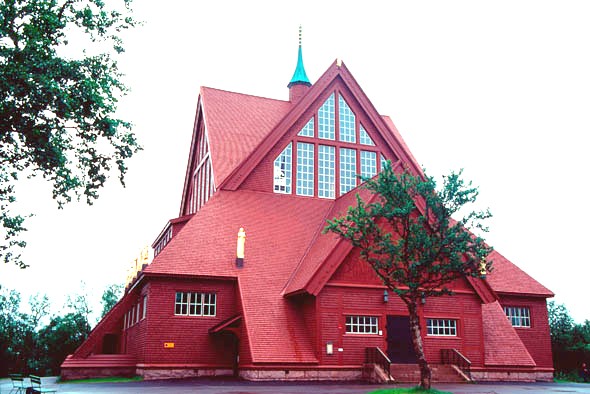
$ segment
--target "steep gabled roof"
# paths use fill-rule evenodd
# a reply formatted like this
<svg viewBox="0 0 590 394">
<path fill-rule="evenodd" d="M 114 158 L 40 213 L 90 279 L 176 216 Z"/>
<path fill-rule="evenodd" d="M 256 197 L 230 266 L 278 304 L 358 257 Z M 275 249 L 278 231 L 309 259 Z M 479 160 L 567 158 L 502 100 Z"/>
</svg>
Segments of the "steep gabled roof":
<svg viewBox="0 0 590 394">
<path fill-rule="evenodd" d="M 487 275 L 487 282 L 495 292 L 500 293 L 541 296 L 544 297 L 553 297 L 555 294 L 538 282 L 498 252 L 494 250 L 489 256 L 488 259 L 493 261 L 493 271 Z"/>
<path fill-rule="evenodd" d="M 357 102 L 363 114 L 367 117 L 384 141 L 385 147 L 404 162 L 416 173 L 421 173 L 421 169 L 405 147 L 405 143 L 398 141 L 399 134 L 390 119 L 382 117 L 375 108 L 344 64 L 335 61 L 318 80 L 315 84 L 310 87 L 305 96 L 292 105 L 290 109 L 246 159 L 224 180 L 220 187 L 235 191 L 248 176 L 287 132 L 304 114 L 312 106 L 321 106 L 320 99 L 337 86 L 343 87 Z"/>
<path fill-rule="evenodd" d="M 313 231 L 323 221 L 333 201 L 242 190 L 235 192 L 220 190 L 195 214 L 178 234 L 144 271 L 146 277 L 158 275 L 171 276 L 186 275 L 194 277 L 237 278 L 242 300 L 244 321 L 249 333 L 251 355 L 254 362 L 292 362 L 315 363 L 317 360 L 303 320 L 298 318 L 296 308 L 281 296 L 284 285 L 312 241 Z M 235 263 L 237 232 L 240 227 L 245 228 L 246 236 L 244 268 L 237 268 Z"/>
<path fill-rule="evenodd" d="M 485 366 L 529 366 L 534 367 L 536 364 L 514 328 L 506 317 L 506 315 L 498 301 L 482 305 L 482 314 L 485 354 Z"/>
<path fill-rule="evenodd" d="M 285 115 L 292 104 L 286 101 L 266 98 L 232 92 L 205 87 L 201 87 L 197 108 L 196 116 L 184 185 L 181 213 L 185 201 L 188 197 L 190 181 L 193 168 L 199 163 L 195 163 L 198 133 L 202 124 L 209 144 L 215 185 L 217 189 L 244 159 L 249 156 L 274 127 Z"/>
</svg>

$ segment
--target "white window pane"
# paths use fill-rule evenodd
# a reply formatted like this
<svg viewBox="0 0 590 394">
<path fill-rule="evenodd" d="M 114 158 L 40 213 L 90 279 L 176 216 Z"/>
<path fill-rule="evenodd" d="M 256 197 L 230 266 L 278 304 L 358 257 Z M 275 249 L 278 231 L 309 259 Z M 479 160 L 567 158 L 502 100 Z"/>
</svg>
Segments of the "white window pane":
<svg viewBox="0 0 590 394">
<path fill-rule="evenodd" d="M 334 198 L 335 194 L 335 147 L 331 146 L 319 145 L 318 152 L 318 196 L 326 198 Z"/>
<path fill-rule="evenodd" d="M 356 177 L 357 173 L 356 164 L 356 150 L 352 149 L 344 148 L 340 148 L 340 195 L 344 194 L 356 187 Z"/>
<path fill-rule="evenodd" d="M 361 175 L 367 178 L 371 178 L 377 174 L 377 152 L 361 151 L 360 155 L 361 169 Z"/>
<path fill-rule="evenodd" d="M 292 145 L 290 142 L 287 146 L 275 160 L 273 166 L 273 174 L 274 180 L 273 187 L 274 192 L 279 193 L 291 194 L 292 166 Z"/>
<path fill-rule="evenodd" d="M 345 101 L 342 96 L 339 96 L 339 140 L 341 141 L 354 143 L 356 142 L 355 123 L 355 116 L 351 109 Z"/>
<path fill-rule="evenodd" d="M 373 141 L 368 134 L 362 125 L 360 125 L 359 135 L 359 139 L 361 144 L 366 145 L 375 146 L 374 142 Z"/>
<path fill-rule="evenodd" d="M 298 136 L 313 137 L 314 135 L 314 118 L 312 117 L 308 122 L 301 130 L 298 134 Z"/>
<path fill-rule="evenodd" d="M 318 111 L 318 138 L 326 139 L 335 140 L 335 99 L 333 93 L 323 104 Z"/>
<path fill-rule="evenodd" d="M 298 195 L 311 196 L 314 194 L 314 146 L 313 144 L 297 142 L 297 171 L 296 192 Z"/>
</svg>

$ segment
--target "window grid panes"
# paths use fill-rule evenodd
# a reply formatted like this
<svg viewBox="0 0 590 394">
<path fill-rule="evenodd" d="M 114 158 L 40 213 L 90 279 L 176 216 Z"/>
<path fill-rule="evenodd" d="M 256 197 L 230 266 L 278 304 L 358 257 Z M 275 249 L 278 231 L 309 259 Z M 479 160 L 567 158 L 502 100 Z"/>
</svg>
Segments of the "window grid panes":
<svg viewBox="0 0 590 394">
<path fill-rule="evenodd" d="M 361 175 L 367 178 L 371 178 L 377 174 L 377 156 L 376 152 L 365 151 L 361 151 L 360 155 Z"/>
<path fill-rule="evenodd" d="M 525 307 L 504 307 L 505 313 L 508 319 L 514 327 L 530 327 L 530 313 L 529 308 Z"/>
<path fill-rule="evenodd" d="M 387 161 L 383 155 L 380 155 L 380 160 L 381 170 L 383 170 L 385 166 Z"/>
<path fill-rule="evenodd" d="M 314 118 L 312 117 L 308 122 L 301 130 L 298 134 L 298 136 L 313 137 L 314 135 Z"/>
<path fill-rule="evenodd" d="M 318 138 L 326 139 L 335 140 L 335 105 L 334 92 L 323 104 L 318 111 Z"/>
<path fill-rule="evenodd" d="M 346 333 L 357 334 L 378 334 L 378 317 L 374 316 L 346 316 Z"/>
<path fill-rule="evenodd" d="M 345 101 L 342 96 L 339 96 L 339 140 L 341 141 L 354 143 L 356 142 L 355 123 L 355 116 L 351 109 Z"/>
<path fill-rule="evenodd" d="M 457 336 L 456 320 L 450 319 L 427 319 L 427 335 L 438 336 Z"/>
<path fill-rule="evenodd" d="M 298 142 L 297 145 L 297 182 L 296 191 L 298 195 L 311 196 L 314 194 L 314 146 L 313 144 Z"/>
<path fill-rule="evenodd" d="M 216 293 L 181 292 L 176 292 L 175 307 L 175 315 L 192 316 L 215 316 L 216 312 Z"/>
<path fill-rule="evenodd" d="M 356 187 L 356 177 L 357 173 L 356 164 L 356 150 L 347 148 L 340 148 L 340 195 L 344 194 Z"/>
<path fill-rule="evenodd" d="M 375 145 L 373 141 L 368 134 L 362 125 L 360 125 L 359 136 L 359 140 L 360 144 L 366 145 L 373 146 Z"/>
<path fill-rule="evenodd" d="M 319 145 L 318 152 L 318 196 L 325 198 L 334 198 L 335 192 L 335 147 L 331 146 Z"/>
<path fill-rule="evenodd" d="M 291 194 L 292 166 L 292 144 L 290 143 L 281 153 L 275 160 L 273 166 L 274 170 L 274 192 L 279 193 Z"/>
</svg>

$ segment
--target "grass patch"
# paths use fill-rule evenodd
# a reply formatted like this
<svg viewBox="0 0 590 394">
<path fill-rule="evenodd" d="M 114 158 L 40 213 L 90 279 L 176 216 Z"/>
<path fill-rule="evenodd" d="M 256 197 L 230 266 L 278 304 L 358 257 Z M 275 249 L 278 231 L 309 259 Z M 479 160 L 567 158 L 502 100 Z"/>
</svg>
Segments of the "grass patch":
<svg viewBox="0 0 590 394">
<path fill-rule="evenodd" d="M 384 389 L 380 389 L 367 394 L 452 394 L 451 392 L 441 391 L 434 389 L 424 390 L 419 387 L 414 387 L 410 388 L 400 388 Z"/>
<path fill-rule="evenodd" d="M 113 383 L 132 382 L 141 381 L 144 379 L 140 376 L 129 377 L 115 377 L 93 378 L 87 379 L 67 380 L 65 381 L 61 380 L 57 383 L 75 383 L 73 384 L 82 383 Z"/>
</svg>

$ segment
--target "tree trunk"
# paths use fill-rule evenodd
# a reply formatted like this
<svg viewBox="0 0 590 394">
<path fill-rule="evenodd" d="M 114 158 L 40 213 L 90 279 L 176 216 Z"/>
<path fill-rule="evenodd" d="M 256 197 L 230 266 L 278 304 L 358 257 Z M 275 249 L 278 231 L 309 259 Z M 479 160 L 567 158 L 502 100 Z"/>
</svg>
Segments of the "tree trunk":
<svg viewBox="0 0 590 394">
<path fill-rule="evenodd" d="M 417 300 L 411 300 L 408 304 L 410 327 L 413 345 L 420 371 L 420 387 L 426 390 L 431 388 L 431 370 L 425 357 L 421 333 L 418 311 Z"/>
</svg>

